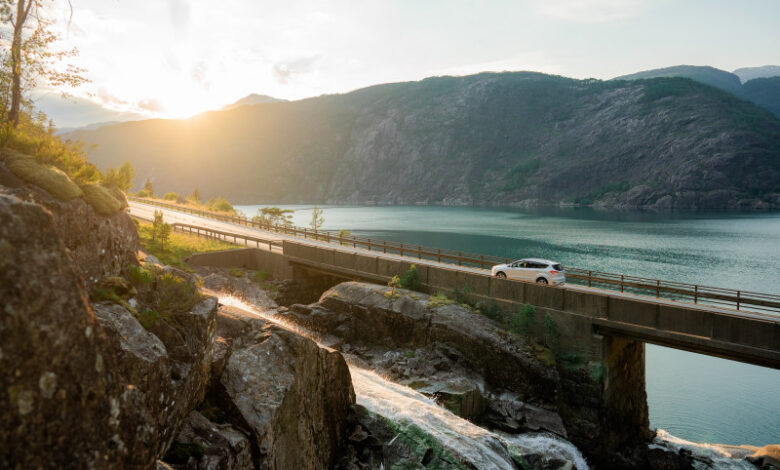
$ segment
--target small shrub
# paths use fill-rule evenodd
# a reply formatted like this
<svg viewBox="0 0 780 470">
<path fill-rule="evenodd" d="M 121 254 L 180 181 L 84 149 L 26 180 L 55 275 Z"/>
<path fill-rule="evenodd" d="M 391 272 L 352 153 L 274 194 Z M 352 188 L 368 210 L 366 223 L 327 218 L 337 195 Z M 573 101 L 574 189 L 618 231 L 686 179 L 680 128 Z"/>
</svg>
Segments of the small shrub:
<svg viewBox="0 0 780 470">
<path fill-rule="evenodd" d="M 146 189 L 143 189 L 135 193 L 135 196 L 141 198 L 150 198 L 154 197 L 154 194 L 150 191 Z"/>
<path fill-rule="evenodd" d="M 456 302 L 460 304 L 469 306 L 473 307 L 470 301 L 470 297 L 471 289 L 467 283 L 462 290 L 456 287 L 454 288 L 453 293 L 453 297 Z"/>
<path fill-rule="evenodd" d="M 170 272 L 162 272 L 157 278 L 153 286 L 152 299 L 152 304 L 156 306 L 160 314 L 165 314 L 177 312 L 184 312 L 190 310 L 200 299 L 200 294 L 196 286 L 192 284 L 185 279 Z"/>
<path fill-rule="evenodd" d="M 243 277 L 244 273 L 244 271 L 240 268 L 232 268 L 229 270 L 229 274 L 234 277 Z"/>
<path fill-rule="evenodd" d="M 477 307 L 477 310 L 482 314 L 494 321 L 501 323 L 504 318 L 503 311 L 497 303 L 493 302 L 489 304 L 480 303 Z"/>
<path fill-rule="evenodd" d="M 340 239 L 345 239 L 350 237 L 351 235 L 351 231 L 343 229 L 339 231 L 338 236 L 340 240 L 339 239 L 339 244 L 342 245 L 346 245 L 349 243 L 346 241 Z"/>
<path fill-rule="evenodd" d="M 106 216 L 114 214 L 118 212 L 122 209 L 122 203 L 114 197 L 110 190 L 101 185 L 91 183 L 82 185 L 81 188 L 84 194 L 84 200 L 100 214 Z"/>
<path fill-rule="evenodd" d="M 404 357 L 408 358 L 412 358 L 416 357 L 416 351 L 414 350 L 409 350 L 404 353 Z"/>
<path fill-rule="evenodd" d="M 262 286 L 270 277 L 270 274 L 264 271 L 257 271 L 252 275 L 252 279 L 256 282 Z"/>
<path fill-rule="evenodd" d="M 547 347 L 554 351 L 558 349 L 560 337 L 560 333 L 557 324 L 550 314 L 546 313 L 543 321 L 544 335 L 544 342 Z"/>
<path fill-rule="evenodd" d="M 392 300 L 396 299 L 399 295 L 397 291 L 400 285 L 400 280 L 399 276 L 395 275 L 388 283 L 388 287 L 390 287 L 390 290 L 385 292 L 384 295 L 387 299 Z"/>
<path fill-rule="evenodd" d="M 529 335 L 531 332 L 536 322 L 535 316 L 536 312 L 535 307 L 529 304 L 525 304 L 520 312 L 516 312 L 509 318 L 507 328 L 510 332 L 521 335 Z"/>
<path fill-rule="evenodd" d="M 156 310 L 150 309 L 138 313 L 137 318 L 143 327 L 147 330 L 155 325 L 160 315 Z"/>
<path fill-rule="evenodd" d="M 416 266 L 413 263 L 408 270 L 404 273 L 400 279 L 400 286 L 405 289 L 412 290 L 419 290 L 421 285 L 419 272 Z"/>
<path fill-rule="evenodd" d="M 180 197 L 177 193 L 173 192 L 168 192 L 163 195 L 163 199 L 166 200 L 173 201 L 177 201 L 181 198 Z"/>
<path fill-rule="evenodd" d="M 135 285 L 143 285 L 151 283 L 153 281 L 153 277 L 151 272 L 143 267 L 139 266 L 130 266 L 128 269 L 128 277 L 131 282 Z"/>
<path fill-rule="evenodd" d="M 212 211 L 221 212 L 227 212 L 231 213 L 235 212 L 233 206 L 225 199 L 221 197 L 218 197 L 207 202 L 207 209 Z"/>
</svg>

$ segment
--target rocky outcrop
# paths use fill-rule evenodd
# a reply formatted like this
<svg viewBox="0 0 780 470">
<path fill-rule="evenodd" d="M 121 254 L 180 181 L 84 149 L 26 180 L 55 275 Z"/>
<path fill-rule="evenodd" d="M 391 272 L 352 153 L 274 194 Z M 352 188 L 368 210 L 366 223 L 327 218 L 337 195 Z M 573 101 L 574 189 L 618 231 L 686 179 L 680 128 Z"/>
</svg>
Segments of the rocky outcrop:
<svg viewBox="0 0 780 470">
<path fill-rule="evenodd" d="M 249 436 L 255 461 L 260 468 L 276 469 L 299 468 L 329 469 L 337 457 L 346 428 L 346 417 L 355 398 L 347 365 L 340 354 L 322 349 L 312 341 L 260 319 L 248 317 L 245 312 L 223 308 L 220 312 L 220 333 L 225 334 L 231 343 L 231 351 L 212 396 L 213 402 L 230 405 L 223 407 L 223 419 L 241 429 Z"/>
<path fill-rule="evenodd" d="M 0 193 L 0 382 L 0 468 L 119 468 L 129 455 L 129 448 L 137 429 L 142 430 L 149 423 L 141 411 L 135 408 L 136 389 L 122 382 L 108 341 L 88 302 L 81 275 L 57 232 L 54 217 L 42 206 Z"/>
<path fill-rule="evenodd" d="M 210 421 L 197 411 L 192 411 L 188 416 L 176 438 L 177 440 L 165 456 L 167 463 L 176 469 L 221 470 L 254 470 L 250 442 L 244 434 L 228 424 L 216 424 Z"/>
<path fill-rule="evenodd" d="M 118 373 L 124 381 L 134 387 L 137 404 L 148 418 L 142 432 L 138 432 L 133 440 L 124 444 L 131 449 L 126 464 L 148 465 L 147 455 L 151 454 L 156 458 L 162 455 L 170 443 L 174 434 L 188 414 L 203 399 L 209 383 L 213 341 L 216 327 L 216 298 L 210 297 L 197 304 L 191 311 L 171 314 L 165 318 L 161 318 L 148 330 L 144 328 L 132 313 L 120 305 L 100 303 L 94 305 L 95 314 L 109 339 L 110 347 L 107 352 L 117 358 Z M 156 334 L 151 331 L 163 331 L 167 334 Z"/>
<path fill-rule="evenodd" d="M 388 375 L 394 380 L 411 386 L 436 399 L 441 404 L 460 416 L 510 432 L 549 431 L 565 437 L 567 433 L 556 407 L 560 387 L 557 371 L 541 362 L 532 348 L 522 340 L 504 331 L 487 318 L 458 305 L 447 305 L 428 308 L 428 295 L 398 290 L 398 297 L 391 300 L 385 296 L 387 287 L 349 282 L 340 284 L 323 294 L 320 302 L 309 306 L 295 305 L 283 312 L 280 316 L 322 336 L 323 341 L 339 349 L 355 362 Z"/>
<path fill-rule="evenodd" d="M 89 204 L 80 198 L 64 201 L 56 198 L 37 186 L 21 181 L 0 162 L 0 191 L 37 204 L 49 210 L 52 217 L 53 231 L 71 253 L 73 262 L 78 265 L 88 290 L 103 277 L 118 275 L 126 270 L 128 266 L 137 264 L 138 236 L 135 225 L 127 213 L 120 211 L 111 215 L 101 215 Z"/>
</svg>

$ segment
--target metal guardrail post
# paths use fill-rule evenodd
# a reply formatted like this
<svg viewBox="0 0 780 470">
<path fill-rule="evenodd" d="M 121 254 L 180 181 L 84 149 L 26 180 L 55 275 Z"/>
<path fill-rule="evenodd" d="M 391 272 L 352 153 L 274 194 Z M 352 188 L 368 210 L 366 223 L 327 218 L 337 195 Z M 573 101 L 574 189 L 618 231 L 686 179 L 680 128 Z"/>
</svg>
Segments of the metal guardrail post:
<svg viewBox="0 0 780 470">
<path fill-rule="evenodd" d="M 418 254 L 418 259 L 422 259 L 421 255 L 422 251 L 421 247 L 418 244 L 418 250 L 417 248 Z"/>
<path fill-rule="evenodd" d="M 736 309 L 739 310 L 740 308 L 740 302 L 741 292 L 739 289 L 737 292 Z"/>
<path fill-rule="evenodd" d="M 440 262 L 441 262 L 441 249 L 437 249 L 437 261 Z"/>
<path fill-rule="evenodd" d="M 462 266 L 462 252 L 458 252 L 458 265 L 461 266 Z"/>
<path fill-rule="evenodd" d="M 698 300 L 698 285 L 695 285 L 694 288 L 694 303 L 696 304 Z"/>
<path fill-rule="evenodd" d="M 589 270 L 588 273 L 588 287 L 592 287 L 592 271 Z"/>
<path fill-rule="evenodd" d="M 387 253 L 387 242 L 383 240 L 383 253 Z"/>
<path fill-rule="evenodd" d="M 659 298 L 660 296 L 660 280 L 657 280 L 656 283 L 656 297 Z"/>
<path fill-rule="evenodd" d="M 403 257 L 403 243 L 400 243 L 400 256 Z"/>
<path fill-rule="evenodd" d="M 620 292 L 623 293 L 624 291 L 624 275 L 621 275 Z"/>
</svg>

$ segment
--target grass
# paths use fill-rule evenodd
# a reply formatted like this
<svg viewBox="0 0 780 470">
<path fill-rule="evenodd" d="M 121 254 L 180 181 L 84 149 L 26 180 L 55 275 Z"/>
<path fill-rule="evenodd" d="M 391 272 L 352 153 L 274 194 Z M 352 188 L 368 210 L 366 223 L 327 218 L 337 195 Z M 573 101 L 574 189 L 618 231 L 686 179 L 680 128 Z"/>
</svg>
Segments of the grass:
<svg viewBox="0 0 780 470">
<path fill-rule="evenodd" d="M 188 269 L 185 260 L 193 254 L 206 252 L 236 249 L 237 245 L 217 240 L 212 240 L 185 233 L 172 232 L 165 248 L 161 248 L 158 243 L 151 241 L 152 224 L 145 221 L 138 221 L 138 231 L 141 243 L 145 251 L 159 259 L 162 263 Z"/>
<path fill-rule="evenodd" d="M 232 268 L 229 270 L 229 274 L 234 277 L 241 278 L 239 277 L 243 277 L 244 273 L 243 269 L 239 268 Z"/>
<path fill-rule="evenodd" d="M 79 197 L 84 194 L 81 188 L 69 178 L 66 173 L 59 169 L 41 163 L 30 157 L 10 151 L 5 151 L 4 159 L 7 166 L 16 176 L 25 181 L 40 187 L 56 198 L 65 201 L 71 200 Z"/>
<path fill-rule="evenodd" d="M 165 197 L 176 193 L 167 193 L 161 198 L 148 193 L 143 190 L 135 193 L 135 197 L 145 199 L 151 202 L 156 202 L 165 204 L 178 206 L 184 208 L 217 213 L 220 215 L 231 215 L 235 216 L 240 215 L 232 206 L 230 203 L 222 198 L 211 200 L 204 204 L 197 203 L 189 199 L 165 199 Z"/>
<path fill-rule="evenodd" d="M 99 214 L 108 216 L 116 213 L 123 209 L 123 204 L 112 193 L 112 191 L 100 185 L 92 183 L 81 185 L 81 188 L 84 194 L 84 200 L 94 208 Z"/>
</svg>

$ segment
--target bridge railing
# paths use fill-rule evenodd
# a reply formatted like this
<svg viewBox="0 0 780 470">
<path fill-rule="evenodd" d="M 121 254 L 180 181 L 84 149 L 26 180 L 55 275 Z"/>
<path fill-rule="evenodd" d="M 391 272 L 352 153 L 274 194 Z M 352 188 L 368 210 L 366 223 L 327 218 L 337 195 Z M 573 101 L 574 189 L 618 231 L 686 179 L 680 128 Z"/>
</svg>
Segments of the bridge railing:
<svg viewBox="0 0 780 470">
<path fill-rule="evenodd" d="M 173 232 L 182 232 L 214 240 L 219 240 L 239 244 L 242 240 L 246 246 L 253 244 L 257 247 L 268 245 L 269 252 L 274 246 L 282 248 L 282 243 L 278 240 L 276 240 L 235 233 L 202 227 L 195 225 L 180 223 L 171 224 Z"/>
<path fill-rule="evenodd" d="M 780 314 L 780 295 L 762 293 L 656 279 L 564 266 L 565 275 L 568 283 L 666 299 L 772 314 Z M 343 246 L 450 264 L 472 268 L 487 269 L 497 264 L 508 263 L 510 259 L 487 255 L 374 239 L 352 235 L 345 235 L 335 232 L 309 229 L 288 224 L 270 224 L 240 216 L 223 214 L 133 197 L 127 199 L 181 211 L 204 217 L 296 237 Z M 272 241 L 185 224 L 173 224 L 187 230 L 204 234 L 210 232 L 224 240 L 231 238 L 257 244 L 269 244 L 269 249 L 276 244 Z"/>
</svg>

